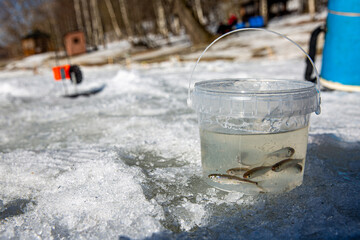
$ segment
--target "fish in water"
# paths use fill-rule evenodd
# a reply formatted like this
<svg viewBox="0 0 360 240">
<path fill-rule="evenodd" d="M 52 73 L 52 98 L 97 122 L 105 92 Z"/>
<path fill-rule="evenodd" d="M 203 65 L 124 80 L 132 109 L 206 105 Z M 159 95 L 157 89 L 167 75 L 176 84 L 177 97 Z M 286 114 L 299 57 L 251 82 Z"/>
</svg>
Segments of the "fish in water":
<svg viewBox="0 0 360 240">
<path fill-rule="evenodd" d="M 298 164 L 296 164 L 292 166 L 292 169 L 293 167 L 296 172 L 297 173 L 301 173 L 303 168 L 302 165 Z"/>
<path fill-rule="evenodd" d="M 300 173 L 302 170 L 302 166 L 298 164 L 303 162 L 303 159 L 285 159 L 275 164 L 271 167 L 272 171 L 279 172 L 287 168 L 297 166 L 295 165 L 299 165 L 301 168 Z M 297 168 L 299 168 L 298 166 Z"/>
<path fill-rule="evenodd" d="M 267 158 L 271 157 L 284 158 L 289 158 L 294 155 L 295 151 L 293 148 L 289 147 L 286 147 L 281 149 L 268 154 L 267 153 Z"/>
<path fill-rule="evenodd" d="M 232 168 L 226 171 L 227 174 L 232 175 L 241 175 L 245 172 L 251 170 L 248 168 L 238 167 L 236 168 Z"/>
<path fill-rule="evenodd" d="M 248 179 L 256 178 L 257 177 L 261 176 L 265 174 L 273 168 L 270 166 L 262 166 L 260 167 L 256 167 L 252 169 L 251 169 L 243 174 L 243 178 Z"/>
<path fill-rule="evenodd" d="M 258 185 L 258 182 L 252 181 L 247 179 L 243 179 L 239 177 L 230 175 L 222 174 L 211 174 L 207 176 L 213 181 L 222 184 L 234 184 L 249 183 L 253 184 Z"/>
<path fill-rule="evenodd" d="M 255 154 L 243 153 L 242 153 L 240 158 L 238 155 L 237 159 L 240 164 L 248 166 L 258 165 L 262 165 L 266 160 L 266 159 L 274 157 L 274 158 L 283 159 L 289 158 L 293 156 L 295 152 L 295 149 L 291 147 L 286 147 L 281 149 L 280 149 L 270 153 L 266 153 L 260 156 L 256 156 L 259 154 Z"/>
</svg>

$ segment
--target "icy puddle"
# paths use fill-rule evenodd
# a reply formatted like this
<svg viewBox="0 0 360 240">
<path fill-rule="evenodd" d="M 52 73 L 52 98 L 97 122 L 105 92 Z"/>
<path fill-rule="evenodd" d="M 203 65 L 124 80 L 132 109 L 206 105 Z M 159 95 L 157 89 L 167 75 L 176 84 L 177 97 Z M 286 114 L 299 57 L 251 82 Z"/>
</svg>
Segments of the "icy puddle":
<svg viewBox="0 0 360 240">
<path fill-rule="evenodd" d="M 359 94 L 332 92 L 323 93 L 322 115 L 312 118 L 303 185 L 285 194 L 248 196 L 238 193 L 226 193 L 208 186 L 202 179 L 199 136 L 196 115 L 186 105 L 188 83 L 184 73 L 188 73 L 193 65 L 169 62 L 145 68 L 139 66 L 130 71 L 116 65 L 83 69 L 86 83 L 92 86 L 106 82 L 105 91 L 88 98 L 66 99 L 59 97 L 63 92 L 62 86 L 54 82 L 49 71 L 41 70 L 39 76 L 26 71 L 12 72 L 0 72 L 0 238 L 9 239 L 173 239 L 177 238 L 210 239 L 264 239 L 355 238 L 360 236 L 360 160 L 359 125 L 360 119 Z M 238 74 L 234 64 L 225 62 L 210 62 L 200 66 L 199 71 L 207 72 L 227 71 L 234 76 Z M 297 62 L 288 62 L 288 70 L 304 63 L 302 59 Z M 248 68 L 257 67 L 249 63 Z"/>
</svg>

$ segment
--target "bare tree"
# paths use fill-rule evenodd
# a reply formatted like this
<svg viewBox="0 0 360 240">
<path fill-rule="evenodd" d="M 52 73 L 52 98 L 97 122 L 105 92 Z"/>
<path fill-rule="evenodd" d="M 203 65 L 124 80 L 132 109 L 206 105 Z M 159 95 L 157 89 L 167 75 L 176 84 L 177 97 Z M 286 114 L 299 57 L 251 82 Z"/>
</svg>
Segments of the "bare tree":
<svg viewBox="0 0 360 240">
<path fill-rule="evenodd" d="M 212 36 L 200 23 L 194 16 L 190 7 L 186 5 L 186 1 L 184 0 L 175 0 L 174 3 L 174 13 L 179 16 L 180 21 L 185 28 L 187 33 L 189 36 L 193 44 L 197 44 L 206 43 L 210 41 L 212 37 Z"/>
<path fill-rule="evenodd" d="M 309 12 L 312 18 L 316 17 L 315 16 L 315 7 L 316 3 L 315 5 L 315 0 L 308 0 L 308 2 Z"/>
<path fill-rule="evenodd" d="M 79 30 L 82 30 L 83 28 L 82 16 L 81 13 L 80 0 L 74 0 L 74 8 L 76 15 L 77 26 Z"/>
<path fill-rule="evenodd" d="M 17 55 L 21 55 L 21 45 L 19 44 L 22 37 L 23 37 L 36 27 L 40 30 L 48 30 L 48 25 L 43 23 L 47 20 L 46 11 L 43 11 L 40 7 L 47 1 L 43 0 L 30 0 L 26 1 L 2 0 L 0 3 L 0 27 L 3 33 L 2 36 L 2 43 L 6 45 L 11 45 L 13 49 L 12 48 L 11 52 Z"/>
<path fill-rule="evenodd" d="M 96 0 L 91 0 L 90 4 L 92 12 L 92 18 L 93 34 L 94 42 L 95 46 L 97 46 L 101 43 L 104 44 L 104 36 L 101 18 L 99 12 L 98 1 Z"/>
<path fill-rule="evenodd" d="M 171 20 L 171 24 L 172 32 L 177 35 L 180 34 L 180 21 L 178 17 L 179 16 L 174 16 Z"/>
<path fill-rule="evenodd" d="M 84 15 L 85 25 L 87 40 L 91 46 L 92 44 L 93 46 L 93 39 L 92 28 L 90 18 L 88 3 L 88 0 L 82 0 L 83 11 L 82 11 Z"/>
<path fill-rule="evenodd" d="M 60 31 L 58 27 L 57 28 L 58 23 L 57 22 L 57 18 L 54 18 L 55 13 L 54 12 L 54 2 L 47 2 L 44 7 L 46 8 L 48 15 L 47 14 L 48 22 L 50 29 L 51 36 L 53 36 L 52 38 L 54 42 L 56 54 L 57 54 L 57 52 L 61 47 L 62 39 Z M 58 64 L 58 63 L 59 62 L 55 63 Z M 57 57 L 56 60 L 57 62 Z"/>
<path fill-rule="evenodd" d="M 32 8 L 34 6 L 41 3 L 40 1 L 29 1 L 28 4 L 25 4 L 24 1 L 18 1 L 4 0 L 0 2 L 1 26 L 8 34 L 4 37 L 9 41 L 20 38 L 29 31 L 30 31 L 32 27 L 31 24 L 36 16 L 35 15 Z"/>
<path fill-rule="evenodd" d="M 203 11 L 201 5 L 201 0 L 195 0 L 195 5 L 194 3 L 195 7 L 196 13 L 200 23 L 203 25 L 207 24 L 206 23 L 205 16 L 204 18 Z"/>
<path fill-rule="evenodd" d="M 111 19 L 112 25 L 117 37 L 120 39 L 122 35 L 119 25 L 117 21 L 117 19 L 112 5 L 110 0 L 105 0 L 106 6 L 107 8 Z"/>
<path fill-rule="evenodd" d="M 127 12 L 127 7 L 126 9 L 125 1 L 123 0 L 119 0 L 120 9 L 122 17 L 125 27 L 127 35 L 128 37 L 133 36 L 132 28 L 131 27 Z"/>
<path fill-rule="evenodd" d="M 161 0 L 155 0 L 154 4 L 156 12 L 157 24 L 159 31 L 162 35 L 167 37 L 168 35 L 168 31 L 166 22 L 166 18 L 164 8 L 162 4 Z"/>
<path fill-rule="evenodd" d="M 51 38 L 57 42 L 57 44 L 55 43 L 58 49 L 62 49 L 64 47 L 63 42 L 63 36 L 67 33 L 79 29 L 79 26 L 77 25 L 76 12 L 74 6 L 74 0 L 52 0 L 50 1 L 45 1 L 48 5 L 47 12 L 47 18 L 52 20 L 51 21 L 52 26 L 49 32 L 51 33 Z M 66 13 L 64 15 L 64 9 L 66 9 Z"/>
<path fill-rule="evenodd" d="M 268 20 L 268 13 L 269 15 L 268 10 L 269 12 L 268 7 L 268 1 L 266 0 L 260 0 L 260 14 L 264 19 L 265 24 L 267 24 Z"/>
</svg>

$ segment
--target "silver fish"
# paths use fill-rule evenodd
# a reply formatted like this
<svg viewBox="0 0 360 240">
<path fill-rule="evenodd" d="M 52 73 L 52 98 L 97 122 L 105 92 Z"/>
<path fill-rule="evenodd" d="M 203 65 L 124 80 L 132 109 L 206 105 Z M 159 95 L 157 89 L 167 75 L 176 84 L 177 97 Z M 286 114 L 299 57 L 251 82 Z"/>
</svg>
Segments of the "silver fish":
<svg viewBox="0 0 360 240">
<path fill-rule="evenodd" d="M 248 168 L 238 167 L 236 168 L 232 168 L 227 170 L 226 173 L 230 175 L 241 175 L 245 172 L 251 170 Z"/>
<path fill-rule="evenodd" d="M 287 168 L 292 167 L 296 165 L 299 165 L 301 167 L 301 171 L 300 172 L 302 171 L 302 166 L 298 164 L 303 162 L 303 159 L 285 159 L 275 164 L 271 167 L 272 171 L 279 172 Z"/>
<path fill-rule="evenodd" d="M 211 174 L 207 176 L 215 182 L 222 184 L 236 184 L 247 183 L 251 183 L 257 185 L 258 185 L 258 182 L 252 181 L 247 179 L 243 179 L 239 177 L 230 175 L 222 174 Z"/>
<path fill-rule="evenodd" d="M 261 167 L 256 167 L 252 169 L 251 169 L 243 174 L 243 178 L 247 179 L 251 179 L 257 177 L 258 177 L 265 174 L 273 168 L 270 166 L 263 166 Z"/>
<path fill-rule="evenodd" d="M 295 151 L 293 148 L 289 147 L 286 147 L 281 149 L 268 154 L 267 155 L 268 159 L 270 157 L 285 158 L 289 158 L 294 155 Z"/>
<path fill-rule="evenodd" d="M 301 173 L 303 168 L 302 165 L 298 164 L 296 164 L 290 167 L 295 170 L 295 173 Z"/>
</svg>

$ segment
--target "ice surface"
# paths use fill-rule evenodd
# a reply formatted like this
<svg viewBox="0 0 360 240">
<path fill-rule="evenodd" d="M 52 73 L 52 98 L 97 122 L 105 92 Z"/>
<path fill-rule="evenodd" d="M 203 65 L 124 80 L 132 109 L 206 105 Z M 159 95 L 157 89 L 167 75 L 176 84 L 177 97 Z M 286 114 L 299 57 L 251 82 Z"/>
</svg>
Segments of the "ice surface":
<svg viewBox="0 0 360 240">
<path fill-rule="evenodd" d="M 53 52 L 48 52 L 50 53 L 45 53 L 33 55 L 17 61 L 14 61 L 10 63 L 6 66 L 6 69 L 22 68 L 24 69 L 40 67 L 46 59 L 47 60 L 53 58 L 55 58 L 55 53 Z"/>
<path fill-rule="evenodd" d="M 82 68 L 85 78 L 83 87 L 104 83 L 108 84 L 103 92 L 88 98 L 66 99 L 61 97 L 63 90 L 61 83 L 53 82 L 50 69 L 40 69 L 37 76 L 32 71 L 0 72 L 0 239 L 196 239 L 355 239 L 360 237 L 360 93 L 322 92 L 322 114 L 318 116 L 312 115 L 309 136 L 309 143 L 303 185 L 286 194 L 247 196 L 240 193 L 227 193 L 208 187 L 201 178 L 200 147 L 196 114 L 186 106 L 188 77 L 194 63 L 165 62 L 151 65 L 135 65 L 130 70 L 118 65 Z M 260 62 L 237 63 L 224 61 L 208 62 L 200 65 L 197 74 L 212 77 L 226 73 L 230 77 L 246 76 L 259 65 L 264 72 L 292 77 L 294 69 L 304 69 L 303 58 L 282 62 L 282 69 L 273 67 L 279 62 Z"/>
<path fill-rule="evenodd" d="M 51 74 L 45 71 L 40 75 L 33 76 L 31 72 L 1 78 L 0 83 L 12 91 L 2 91 L 0 95 L 1 116 L 0 120 L 1 132 L 0 198 L 3 204 L 0 221 L 0 236 L 7 238 L 101 238 L 128 237 L 132 239 L 151 238 L 236 238 L 240 236 L 252 238 L 304 238 L 359 237 L 360 146 L 359 139 L 359 93 L 323 92 L 323 111 L 321 115 L 312 117 L 304 184 L 291 192 L 279 195 L 246 196 L 238 193 L 224 193 L 208 186 L 200 179 L 201 173 L 198 130 L 195 113 L 186 106 L 186 91 L 187 83 L 183 73 L 191 70 L 191 64 L 162 63 L 148 68 L 123 69 L 119 66 L 107 66 L 95 68 L 83 68 L 89 85 L 105 81 L 108 87 L 101 93 L 90 98 L 64 99 L 57 94 L 62 91 L 51 80 Z M 5 210 L 12 206 L 18 206 L 18 214 L 4 215 Z M 218 62 L 208 63 L 208 67 L 214 69 Z M 13 203 L 23 199 L 22 205 Z M 231 63 L 221 62 L 224 67 Z M 239 74 L 233 70 L 232 75 Z"/>
</svg>

